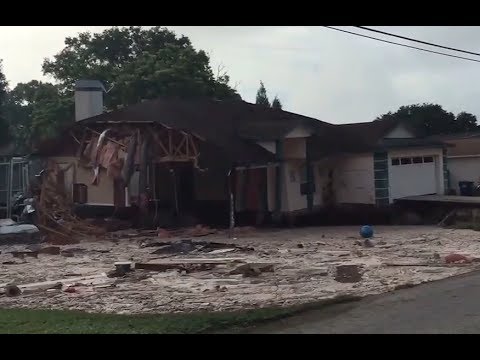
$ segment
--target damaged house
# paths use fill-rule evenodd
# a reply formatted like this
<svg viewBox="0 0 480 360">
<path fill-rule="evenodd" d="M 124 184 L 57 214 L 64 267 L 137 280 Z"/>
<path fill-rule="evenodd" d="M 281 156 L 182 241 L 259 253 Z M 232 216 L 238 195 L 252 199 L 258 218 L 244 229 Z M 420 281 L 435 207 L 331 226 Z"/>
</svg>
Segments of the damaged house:
<svg viewBox="0 0 480 360">
<path fill-rule="evenodd" d="M 270 220 L 290 219 L 325 208 L 350 204 L 376 207 L 387 206 L 396 199 L 412 195 L 443 194 L 445 175 L 444 146 L 442 142 L 417 138 L 415 133 L 401 123 L 388 121 L 340 125 L 335 125 L 301 115 L 235 100 L 219 101 L 203 98 L 182 99 L 176 98 L 159 98 L 107 113 L 103 112 L 103 87 L 99 81 L 77 81 L 75 94 L 76 123 L 56 140 L 41 145 L 37 155 L 48 159 L 51 167 L 57 168 L 56 180 L 77 210 L 94 209 L 104 216 L 139 208 L 140 220 L 150 218 L 159 225 L 173 215 L 192 216 L 200 222 L 228 224 L 234 216 L 242 221 L 260 223 Z"/>
</svg>

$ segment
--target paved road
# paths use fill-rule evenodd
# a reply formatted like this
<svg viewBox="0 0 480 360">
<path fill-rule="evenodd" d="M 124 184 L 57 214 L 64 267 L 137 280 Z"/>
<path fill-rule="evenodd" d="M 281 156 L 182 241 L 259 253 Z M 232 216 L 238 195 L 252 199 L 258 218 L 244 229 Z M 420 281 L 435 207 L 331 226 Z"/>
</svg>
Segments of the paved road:
<svg viewBox="0 0 480 360">
<path fill-rule="evenodd" d="M 421 285 L 413 288 L 400 290 L 392 293 L 364 299 L 358 302 L 335 305 L 322 310 L 316 310 L 247 331 L 253 333 L 480 333 L 480 272 L 470 274 Z"/>
</svg>

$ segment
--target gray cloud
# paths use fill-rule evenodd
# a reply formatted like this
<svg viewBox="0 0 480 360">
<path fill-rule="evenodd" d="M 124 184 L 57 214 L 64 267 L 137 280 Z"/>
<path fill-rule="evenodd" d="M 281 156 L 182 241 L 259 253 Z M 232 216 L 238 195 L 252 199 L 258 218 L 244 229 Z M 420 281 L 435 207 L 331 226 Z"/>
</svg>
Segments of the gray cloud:
<svg viewBox="0 0 480 360">
<path fill-rule="evenodd" d="M 254 101 L 260 79 L 264 81 L 270 97 L 279 96 L 286 110 L 311 116 L 334 123 L 369 121 L 383 113 L 396 110 L 399 106 L 413 103 L 434 102 L 455 113 L 465 110 L 480 116 L 479 96 L 480 64 L 421 52 L 354 36 L 319 27 L 196 27 L 174 26 L 169 28 L 190 38 L 195 47 L 207 51 L 211 56 L 213 70 L 222 63 L 245 101 Z M 41 66 L 43 58 L 52 56 L 62 48 L 64 38 L 85 30 L 100 31 L 106 27 L 1 27 L 0 32 L 0 44 L 5 72 L 12 85 L 34 79 L 42 79 Z M 480 27 L 376 27 L 382 30 L 449 46 L 480 52 L 478 42 Z M 372 36 L 386 38 L 379 34 L 362 32 Z"/>
</svg>

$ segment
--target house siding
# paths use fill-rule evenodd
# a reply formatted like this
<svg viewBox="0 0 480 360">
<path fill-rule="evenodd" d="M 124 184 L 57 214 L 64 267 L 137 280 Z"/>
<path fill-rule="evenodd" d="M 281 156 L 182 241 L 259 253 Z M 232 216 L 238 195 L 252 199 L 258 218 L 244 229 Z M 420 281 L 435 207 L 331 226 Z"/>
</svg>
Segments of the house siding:
<svg viewBox="0 0 480 360">
<path fill-rule="evenodd" d="M 459 194 L 459 187 L 458 183 L 461 181 L 471 181 L 477 183 L 480 179 L 480 157 L 472 157 L 468 158 L 448 158 L 448 171 L 450 179 L 450 188 L 456 190 L 457 194 Z"/>
<path fill-rule="evenodd" d="M 334 175 L 334 185 L 336 202 L 340 204 L 375 204 L 376 197 L 375 194 L 376 190 L 374 184 L 374 163 L 372 154 L 361 154 L 359 155 L 352 155 L 339 158 L 335 164 Z"/>
</svg>

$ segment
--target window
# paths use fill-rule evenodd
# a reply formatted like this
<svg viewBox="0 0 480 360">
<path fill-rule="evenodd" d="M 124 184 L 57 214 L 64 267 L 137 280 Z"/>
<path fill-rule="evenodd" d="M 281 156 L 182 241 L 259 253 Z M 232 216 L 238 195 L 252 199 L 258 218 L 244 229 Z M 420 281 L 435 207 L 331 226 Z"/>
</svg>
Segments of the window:
<svg viewBox="0 0 480 360">
<path fill-rule="evenodd" d="M 411 160 L 413 160 L 413 164 L 418 164 L 423 162 L 423 158 L 421 157 L 415 157 Z"/>
<path fill-rule="evenodd" d="M 392 166 L 396 166 L 400 165 L 400 159 L 398 158 L 392 158 L 391 162 L 392 164 Z"/>
<path fill-rule="evenodd" d="M 408 158 L 404 157 L 406 158 L 401 158 L 400 161 L 402 165 L 410 164 L 412 163 L 412 159 L 410 158 Z"/>
<path fill-rule="evenodd" d="M 430 163 L 434 162 L 433 160 L 433 156 L 427 156 L 423 157 L 423 162 L 426 163 Z"/>
</svg>

